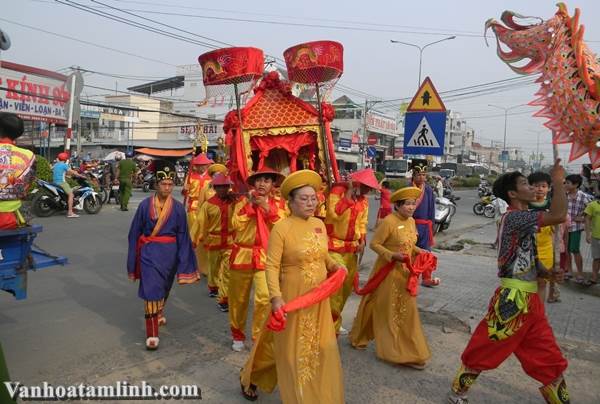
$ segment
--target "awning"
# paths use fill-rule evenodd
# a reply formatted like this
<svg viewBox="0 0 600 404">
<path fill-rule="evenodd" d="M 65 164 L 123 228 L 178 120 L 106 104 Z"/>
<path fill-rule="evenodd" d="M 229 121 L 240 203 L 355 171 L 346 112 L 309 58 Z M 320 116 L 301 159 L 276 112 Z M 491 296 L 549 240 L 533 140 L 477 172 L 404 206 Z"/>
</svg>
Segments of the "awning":
<svg viewBox="0 0 600 404">
<path fill-rule="evenodd" d="M 184 149 L 180 150 L 168 149 L 141 148 L 135 149 L 136 152 L 152 156 L 165 157 L 183 157 L 187 155 L 192 153 L 193 149 Z"/>
</svg>

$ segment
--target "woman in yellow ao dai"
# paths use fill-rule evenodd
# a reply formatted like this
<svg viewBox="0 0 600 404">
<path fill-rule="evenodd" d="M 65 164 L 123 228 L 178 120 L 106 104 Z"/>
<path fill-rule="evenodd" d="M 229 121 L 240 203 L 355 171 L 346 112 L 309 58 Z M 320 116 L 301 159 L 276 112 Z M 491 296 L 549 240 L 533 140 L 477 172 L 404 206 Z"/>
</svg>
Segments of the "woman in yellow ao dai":
<svg viewBox="0 0 600 404">
<path fill-rule="evenodd" d="M 363 296 L 349 337 L 352 346 L 358 349 L 365 349 L 370 340 L 375 339 L 376 356 L 383 360 L 419 369 L 423 369 L 431 354 L 421 325 L 415 296 L 411 296 L 407 290 L 407 283 L 410 273 L 403 261 L 406 256 L 414 257 L 420 250 L 416 245 L 418 235 L 412 215 L 416 208 L 416 202 L 421 192 L 419 188 L 409 187 L 396 191 L 390 199 L 394 204 L 394 213 L 383 219 L 378 226 L 369 247 L 377 253 L 378 257 L 370 277 L 374 276 L 383 267 L 394 261 L 395 266 L 378 287 L 368 295 Z"/>
<path fill-rule="evenodd" d="M 300 310 L 286 314 L 286 328 L 282 331 L 276 332 L 263 328 L 241 373 L 242 388 L 247 399 L 256 398 L 256 387 L 270 393 L 278 384 L 282 403 L 287 404 L 344 404 L 343 376 L 338 347 L 328 298 L 321 302 Z M 316 192 L 321 182 L 319 175 L 309 170 L 302 170 L 288 176 L 281 187 L 283 197 L 288 199 L 291 215 L 274 225 L 270 235 L 267 256 L 266 273 L 272 309 L 275 313 L 286 302 L 306 293 L 325 280 L 329 271 L 344 270 L 339 264 L 328 256 L 327 235 L 323 222 L 313 216 L 318 203 Z"/>
</svg>

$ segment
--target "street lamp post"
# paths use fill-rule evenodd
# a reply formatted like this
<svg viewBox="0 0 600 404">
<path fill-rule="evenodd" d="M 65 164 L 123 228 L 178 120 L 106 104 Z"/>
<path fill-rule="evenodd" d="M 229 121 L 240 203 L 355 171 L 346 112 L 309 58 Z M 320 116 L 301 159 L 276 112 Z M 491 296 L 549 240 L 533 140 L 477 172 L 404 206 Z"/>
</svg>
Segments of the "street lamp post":
<svg viewBox="0 0 600 404">
<path fill-rule="evenodd" d="M 423 46 L 421 46 L 414 44 L 406 42 L 395 40 L 390 40 L 390 42 L 396 44 L 400 44 L 408 46 L 415 47 L 420 50 L 419 51 L 419 69 L 418 88 L 421 84 L 422 62 L 422 58 L 423 52 L 427 47 L 444 41 L 451 40 L 456 38 L 456 36 L 452 36 L 445 38 L 427 44 Z"/>
<path fill-rule="evenodd" d="M 508 107 L 504 107 L 491 104 L 488 104 L 488 106 L 500 109 L 504 111 L 504 130 L 503 149 L 502 158 L 503 174 L 506 170 L 506 148 L 507 128 L 507 121 L 508 111 L 509 111 L 518 107 L 522 106 L 522 104 L 512 106 Z"/>
</svg>

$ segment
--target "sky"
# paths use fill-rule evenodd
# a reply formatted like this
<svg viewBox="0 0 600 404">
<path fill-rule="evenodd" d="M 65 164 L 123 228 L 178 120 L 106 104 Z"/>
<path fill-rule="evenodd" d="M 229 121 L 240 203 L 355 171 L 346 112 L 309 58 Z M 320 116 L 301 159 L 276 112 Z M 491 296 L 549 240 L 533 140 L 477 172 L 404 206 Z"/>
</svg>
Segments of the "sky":
<svg viewBox="0 0 600 404">
<path fill-rule="evenodd" d="M 406 1 L 358 0 L 252 1 L 230 0 L 224 3 L 183 0 L 97 0 L 107 5 L 118 7 L 188 32 L 187 36 L 214 46 L 254 46 L 281 58 L 284 50 L 299 43 L 324 39 L 339 41 L 344 45 L 344 73 L 338 84 L 338 92 L 349 87 L 347 95 L 361 105 L 366 100 L 394 100 L 412 97 L 417 88 L 419 68 L 419 51 L 413 47 L 390 43 L 391 39 L 422 45 L 454 35 L 455 39 L 432 45 L 423 52 L 422 77 L 430 76 L 437 89 L 442 92 L 494 81 L 519 77 L 497 57 L 495 40 L 491 37 L 488 48 L 483 37 L 484 23 L 489 18 L 499 19 L 504 10 L 512 10 L 522 15 L 549 18 L 556 12 L 555 1 L 462 1 Z M 49 0 L 2 0 L 1 28 L 11 36 L 12 47 L 1 54 L 2 59 L 57 71 L 74 65 L 96 72 L 138 76 L 139 80 L 117 79 L 96 74 L 85 74 L 86 84 L 104 87 L 121 89 L 147 81 L 174 76 L 176 65 L 197 63 L 197 56 L 212 49 L 200 44 L 189 43 L 138 29 Z M 503 140 L 504 112 L 488 104 L 506 107 L 521 105 L 510 112 L 507 128 L 507 146 L 522 146 L 526 156 L 537 150 L 539 133 L 539 149 L 549 161 L 552 154 L 550 132 L 542 126 L 544 120 L 530 116 L 537 109 L 523 105 L 533 100 L 537 85 L 520 85 L 508 91 L 445 103 L 447 108 L 460 112 L 475 131 L 475 141 L 488 146 L 492 140 Z M 594 53 L 600 51 L 600 25 L 592 23 L 592 17 L 600 15 L 600 2 L 596 0 L 581 0 L 567 4 L 571 13 L 576 6 L 582 10 L 581 23 L 586 26 L 585 40 Z M 399 102 L 384 103 L 388 112 L 396 113 Z M 566 161 L 569 146 L 560 145 L 560 156 Z M 104 7 L 89 0 L 74 0 L 79 3 L 96 7 Z M 86 88 L 83 94 L 94 95 L 104 91 Z M 76 38 L 86 44 L 53 35 L 47 32 Z M 119 51 L 94 47 L 89 42 Z M 585 156 L 573 163 L 588 163 Z"/>
</svg>

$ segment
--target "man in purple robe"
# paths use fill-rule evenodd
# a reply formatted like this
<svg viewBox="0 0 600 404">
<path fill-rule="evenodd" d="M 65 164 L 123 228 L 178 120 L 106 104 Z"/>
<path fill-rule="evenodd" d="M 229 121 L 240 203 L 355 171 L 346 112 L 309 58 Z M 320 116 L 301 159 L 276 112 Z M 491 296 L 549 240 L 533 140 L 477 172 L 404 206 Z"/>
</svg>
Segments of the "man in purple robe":
<svg viewBox="0 0 600 404">
<path fill-rule="evenodd" d="M 128 236 L 129 244 L 127 267 L 129 278 L 134 281 L 140 280 L 138 295 L 145 302 L 146 346 L 149 350 L 157 349 L 159 344 L 158 331 L 159 325 L 166 325 L 166 319 L 162 313 L 175 277 L 179 284 L 189 284 L 199 280 L 196 259 L 189 234 L 186 215 L 183 205 L 171 196 L 173 189 L 176 170 L 167 164 L 156 170 L 157 191 L 155 195 L 147 198 L 140 204 L 133 219 Z"/>
<path fill-rule="evenodd" d="M 434 242 L 434 234 L 433 227 L 435 223 L 435 197 L 433 189 L 427 183 L 427 160 L 419 159 L 412 159 L 412 180 L 413 186 L 420 188 L 422 192 L 420 197 L 417 201 L 417 207 L 413 215 L 417 227 L 418 235 L 417 246 L 430 252 Z M 440 279 L 431 277 L 431 272 L 423 273 L 422 286 L 433 287 L 439 285 Z"/>
</svg>

